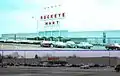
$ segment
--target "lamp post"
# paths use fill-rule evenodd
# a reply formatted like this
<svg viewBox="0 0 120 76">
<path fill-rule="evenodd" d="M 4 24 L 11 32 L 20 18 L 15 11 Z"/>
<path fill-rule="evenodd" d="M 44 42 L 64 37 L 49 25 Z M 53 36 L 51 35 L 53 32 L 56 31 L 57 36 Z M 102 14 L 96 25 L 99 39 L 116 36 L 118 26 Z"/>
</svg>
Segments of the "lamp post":
<svg viewBox="0 0 120 76">
<path fill-rule="evenodd" d="M 51 29 L 50 36 L 50 38 L 51 36 L 50 41 L 52 41 L 52 36 L 53 38 L 52 33 L 52 27 L 49 29 Z"/>
<path fill-rule="evenodd" d="M 111 59 L 110 52 L 109 50 L 109 66 L 111 66 L 111 60 L 110 57 Z"/>
<path fill-rule="evenodd" d="M 58 29 L 58 41 L 60 41 L 61 33 L 60 23 L 61 22 L 57 21 Z"/>
<path fill-rule="evenodd" d="M 37 35 L 37 41 L 39 36 L 38 25 L 38 20 L 36 19 L 37 18 L 33 16 L 31 17 L 37 21 L 36 31 Z"/>
<path fill-rule="evenodd" d="M 24 67 L 26 64 L 26 51 L 24 51 Z"/>
<path fill-rule="evenodd" d="M 1 61 L 2 63 L 1 67 L 3 67 L 3 62 L 4 56 L 3 58 L 4 51 L 2 49 L 2 56 Z M 1 49 L 3 46 L 4 45 L 1 45 Z"/>
<path fill-rule="evenodd" d="M 61 37 L 61 33 L 60 26 L 59 24 L 59 37 Z M 60 42 L 60 39 L 59 40 Z"/>
<path fill-rule="evenodd" d="M 2 68 L 3 66 L 3 57 L 4 59 L 3 54 L 4 53 L 2 49 Z"/>
<path fill-rule="evenodd" d="M 45 38 L 46 37 L 47 29 L 46 31 L 46 26 L 44 26 L 44 36 Z M 44 42 L 46 39 L 44 38 Z"/>
</svg>

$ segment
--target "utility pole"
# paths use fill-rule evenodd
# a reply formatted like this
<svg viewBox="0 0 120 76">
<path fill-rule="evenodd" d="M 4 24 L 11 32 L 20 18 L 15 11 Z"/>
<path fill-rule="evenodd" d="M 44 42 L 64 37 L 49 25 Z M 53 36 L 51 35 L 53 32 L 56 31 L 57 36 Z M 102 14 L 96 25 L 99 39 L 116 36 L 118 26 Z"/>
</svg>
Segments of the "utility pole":
<svg viewBox="0 0 120 76">
<path fill-rule="evenodd" d="M 2 53 L 1 58 L 1 67 L 3 67 L 3 62 L 4 56 L 3 58 L 4 51 L 2 50 L 3 44 L 1 46 Z"/>
<path fill-rule="evenodd" d="M 3 49 L 2 51 L 2 66 L 0 67 L 3 67 L 3 57 L 4 59 L 3 54 Z"/>
<path fill-rule="evenodd" d="M 38 24 L 38 19 L 37 21 L 37 29 L 36 27 L 37 31 L 37 40 L 40 40 L 38 39 L 39 35 Z"/>
<path fill-rule="evenodd" d="M 111 60 L 110 57 L 111 59 L 110 52 L 109 50 L 109 66 L 111 66 Z"/>
<path fill-rule="evenodd" d="M 37 22 L 36 30 L 37 36 L 37 41 L 39 36 L 38 24 L 39 26 L 38 21 L 34 16 L 32 18 L 36 20 Z"/>
<path fill-rule="evenodd" d="M 106 43 L 106 34 L 107 33 L 103 32 L 103 43 Z"/>
<path fill-rule="evenodd" d="M 14 40 L 16 40 L 16 33 L 14 36 Z"/>
<path fill-rule="evenodd" d="M 26 63 L 26 51 L 24 51 L 24 67 Z"/>
<path fill-rule="evenodd" d="M 3 58 L 4 54 L 3 56 L 4 52 L 2 49 L 2 58 L 1 59 L 2 63 L 1 67 L 3 67 L 3 62 L 4 56 Z M 1 49 L 3 46 L 4 45 L 1 45 Z"/>
</svg>

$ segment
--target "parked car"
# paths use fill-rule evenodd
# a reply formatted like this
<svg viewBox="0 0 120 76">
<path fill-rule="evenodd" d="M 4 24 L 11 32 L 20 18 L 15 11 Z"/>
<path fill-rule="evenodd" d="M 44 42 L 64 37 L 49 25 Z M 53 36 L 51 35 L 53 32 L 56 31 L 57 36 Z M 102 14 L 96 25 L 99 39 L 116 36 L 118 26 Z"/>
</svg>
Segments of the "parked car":
<svg viewBox="0 0 120 76">
<path fill-rule="evenodd" d="M 71 41 L 67 41 L 66 44 L 68 48 L 77 48 L 77 44 L 76 46 L 75 42 Z"/>
<path fill-rule="evenodd" d="M 112 43 L 114 44 L 108 44 L 104 47 L 108 50 L 120 50 L 120 44 L 116 43 Z"/>
<path fill-rule="evenodd" d="M 58 41 L 59 42 L 55 42 L 54 47 L 59 48 L 63 48 L 67 47 L 66 43 Z"/>
<path fill-rule="evenodd" d="M 119 64 L 115 66 L 115 70 L 116 72 L 120 72 L 120 64 Z"/>
<path fill-rule="evenodd" d="M 5 43 L 7 41 L 4 39 L 0 39 L 1 44 L 2 43 Z"/>
<path fill-rule="evenodd" d="M 82 69 L 90 69 L 90 66 L 88 65 L 84 65 L 79 67 Z"/>
<path fill-rule="evenodd" d="M 68 67 L 72 67 L 72 64 L 67 64 L 64 66 Z"/>
<path fill-rule="evenodd" d="M 94 65 L 96 64 L 92 63 L 87 64 L 90 66 L 88 67 L 94 67 Z"/>
<path fill-rule="evenodd" d="M 55 42 L 53 41 L 42 41 L 41 43 L 41 47 L 53 47 L 53 46 Z"/>
<path fill-rule="evenodd" d="M 87 42 L 81 42 L 78 44 L 77 45 L 78 48 L 90 49 L 94 46 L 93 45 Z"/>
</svg>

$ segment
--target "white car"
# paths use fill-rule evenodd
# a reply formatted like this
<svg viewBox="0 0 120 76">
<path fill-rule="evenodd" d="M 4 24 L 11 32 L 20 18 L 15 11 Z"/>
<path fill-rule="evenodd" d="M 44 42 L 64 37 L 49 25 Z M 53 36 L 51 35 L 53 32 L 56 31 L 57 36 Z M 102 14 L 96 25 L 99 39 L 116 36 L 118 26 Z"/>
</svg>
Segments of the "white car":
<svg viewBox="0 0 120 76">
<path fill-rule="evenodd" d="M 67 64 L 64 66 L 69 67 L 73 66 L 71 65 L 73 64 Z"/>
<path fill-rule="evenodd" d="M 41 43 L 41 47 L 53 47 L 53 46 L 55 42 L 53 41 L 44 41 L 42 42 Z"/>
<path fill-rule="evenodd" d="M 55 41 L 54 47 L 61 48 L 65 48 L 67 46 L 66 43 L 62 42 L 58 42 L 60 41 L 56 42 Z"/>
<path fill-rule="evenodd" d="M 78 44 L 77 45 L 78 48 L 91 49 L 92 46 L 93 48 L 93 45 L 87 42 L 80 42 L 82 43 Z"/>
<path fill-rule="evenodd" d="M 84 65 L 79 68 L 83 69 L 90 69 L 90 66 L 88 65 Z"/>
<path fill-rule="evenodd" d="M 12 39 L 9 39 L 4 42 L 8 43 L 12 43 L 16 40 Z"/>
<path fill-rule="evenodd" d="M 67 47 L 72 48 L 77 48 L 77 44 L 76 46 L 75 42 L 71 41 L 67 41 L 66 43 Z"/>
</svg>

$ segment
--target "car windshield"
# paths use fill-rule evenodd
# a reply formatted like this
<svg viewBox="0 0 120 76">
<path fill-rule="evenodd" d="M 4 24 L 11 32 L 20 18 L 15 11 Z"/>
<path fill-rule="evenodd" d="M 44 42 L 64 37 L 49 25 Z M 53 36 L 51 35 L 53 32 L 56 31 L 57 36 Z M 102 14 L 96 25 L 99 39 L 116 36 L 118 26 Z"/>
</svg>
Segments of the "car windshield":
<svg viewBox="0 0 120 76">
<path fill-rule="evenodd" d="M 114 45 L 120 45 L 118 43 L 114 43 Z"/>
<path fill-rule="evenodd" d="M 76 44 L 72 41 L 69 41 L 65 43 L 72 44 Z"/>
<path fill-rule="evenodd" d="M 51 41 L 44 41 L 41 43 L 51 43 Z"/>
<path fill-rule="evenodd" d="M 87 42 L 82 42 L 79 44 L 90 44 Z"/>
<path fill-rule="evenodd" d="M 120 67 L 120 64 L 116 66 L 116 67 Z"/>
</svg>

